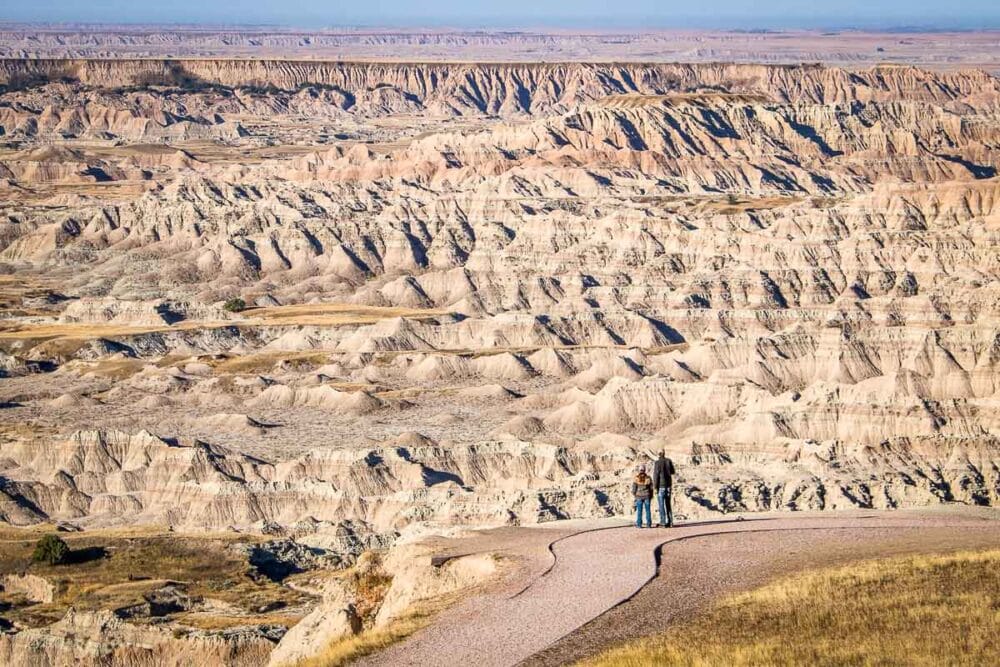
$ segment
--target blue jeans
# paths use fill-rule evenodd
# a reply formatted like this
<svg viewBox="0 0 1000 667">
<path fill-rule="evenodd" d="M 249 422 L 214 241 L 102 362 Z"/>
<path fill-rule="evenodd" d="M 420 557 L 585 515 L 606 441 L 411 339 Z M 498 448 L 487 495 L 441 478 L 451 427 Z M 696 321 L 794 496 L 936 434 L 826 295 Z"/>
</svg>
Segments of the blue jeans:
<svg viewBox="0 0 1000 667">
<path fill-rule="evenodd" d="M 671 502 L 671 488 L 661 488 L 657 490 L 658 507 L 660 519 L 660 525 L 673 526 L 673 520 Z"/>
<path fill-rule="evenodd" d="M 636 518 L 636 527 L 642 527 L 643 523 L 642 522 L 643 508 L 645 511 L 645 523 L 646 527 L 651 527 L 651 499 L 636 499 L 635 503 L 637 515 Z"/>
</svg>

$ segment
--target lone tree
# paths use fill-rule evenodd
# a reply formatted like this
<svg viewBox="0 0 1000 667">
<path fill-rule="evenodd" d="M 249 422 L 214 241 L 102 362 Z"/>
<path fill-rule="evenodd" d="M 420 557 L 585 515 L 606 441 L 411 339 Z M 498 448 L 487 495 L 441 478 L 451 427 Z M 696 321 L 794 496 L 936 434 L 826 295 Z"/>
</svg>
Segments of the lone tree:
<svg viewBox="0 0 1000 667">
<path fill-rule="evenodd" d="M 36 562 L 40 562 L 52 565 L 65 563 L 70 553 L 70 549 L 64 540 L 52 533 L 41 538 L 36 545 L 32 558 Z"/>
<path fill-rule="evenodd" d="M 240 297 L 232 297 L 224 302 L 223 309 L 228 312 L 238 313 L 246 309 L 248 304 Z"/>
</svg>

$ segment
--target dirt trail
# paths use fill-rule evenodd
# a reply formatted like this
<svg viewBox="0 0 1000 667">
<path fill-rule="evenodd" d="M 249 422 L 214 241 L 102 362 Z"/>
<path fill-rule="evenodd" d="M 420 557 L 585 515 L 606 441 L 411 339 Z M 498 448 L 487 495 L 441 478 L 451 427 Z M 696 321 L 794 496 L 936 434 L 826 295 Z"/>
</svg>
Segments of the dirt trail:
<svg viewBox="0 0 1000 667">
<path fill-rule="evenodd" d="M 531 664 L 561 664 L 590 655 L 613 642 L 656 632 L 725 592 L 754 585 L 779 572 L 829 560 L 817 555 L 827 552 L 846 559 L 909 551 L 1000 545 L 1000 521 L 945 513 L 874 512 L 863 515 L 814 517 L 774 517 L 690 524 L 670 530 L 639 530 L 631 526 L 596 522 L 550 544 L 554 560 L 549 568 L 541 570 L 536 566 L 526 577 L 499 590 L 471 598 L 443 613 L 436 623 L 407 640 L 359 663 L 365 665 L 475 665 L 485 667 Z M 662 547 L 663 575 L 657 578 L 657 553 Z M 683 554 L 683 561 L 676 561 L 674 553 Z"/>
</svg>

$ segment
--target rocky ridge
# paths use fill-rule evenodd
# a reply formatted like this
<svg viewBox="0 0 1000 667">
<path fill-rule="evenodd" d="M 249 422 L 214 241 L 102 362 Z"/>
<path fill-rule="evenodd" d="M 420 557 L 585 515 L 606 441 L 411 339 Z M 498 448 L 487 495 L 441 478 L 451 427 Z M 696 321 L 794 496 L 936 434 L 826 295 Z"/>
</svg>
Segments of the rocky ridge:
<svg viewBox="0 0 1000 667">
<path fill-rule="evenodd" d="M 811 66 L 631 64 L 412 64 L 197 60 L 37 61 L 0 61 L 0 80 L 9 84 L 0 119 L 12 149 L 0 155 L 10 198 L 0 211 L 0 259 L 26 275 L 60 275 L 60 295 L 19 307 L 2 336 L 12 378 L 3 415 L 43 426 L 60 414 L 58 436 L 16 437 L 3 446 L 7 517 L 20 523 L 58 517 L 112 524 L 121 517 L 205 527 L 361 519 L 383 531 L 430 522 L 504 523 L 620 512 L 631 468 L 647 453 L 665 447 L 690 471 L 683 494 L 686 513 L 855 505 L 887 507 L 941 501 L 992 504 L 996 499 L 997 283 L 998 80 L 980 71 L 934 72 L 899 66 L 853 71 Z M 111 444 L 158 466 L 156 475 L 136 474 L 116 454 L 92 471 L 69 464 Z M 222 310 L 221 302 L 238 293 L 252 308 L 239 314 Z M 323 128 L 308 144 L 285 142 L 304 127 Z M 194 476 L 218 484 L 192 489 L 180 481 Z"/>
</svg>

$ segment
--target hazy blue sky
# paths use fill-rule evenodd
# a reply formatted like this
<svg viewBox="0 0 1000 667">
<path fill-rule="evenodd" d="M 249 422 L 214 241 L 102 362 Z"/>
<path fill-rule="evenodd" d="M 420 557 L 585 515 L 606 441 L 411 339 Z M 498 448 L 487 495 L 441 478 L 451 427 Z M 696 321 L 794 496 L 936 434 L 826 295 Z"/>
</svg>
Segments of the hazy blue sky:
<svg viewBox="0 0 1000 667">
<path fill-rule="evenodd" d="M 339 25 L 431 25 L 512 27 L 519 26 L 626 27 L 723 27 L 746 28 L 775 27 L 876 27 L 925 26 L 978 28 L 1000 27 L 1000 0 L 830 0 L 821 3 L 810 0 L 501 0 L 77 0 L 0 0 L 0 21 L 172 22 L 179 23 L 276 24 L 318 28 Z"/>
</svg>

